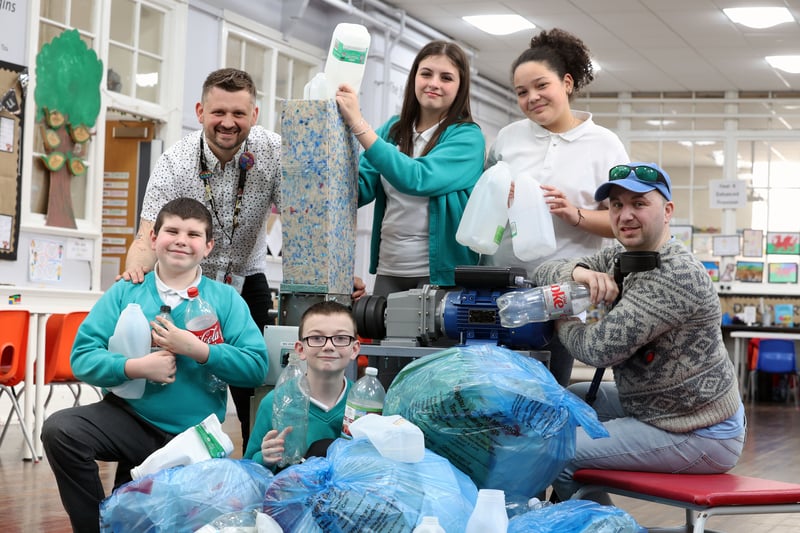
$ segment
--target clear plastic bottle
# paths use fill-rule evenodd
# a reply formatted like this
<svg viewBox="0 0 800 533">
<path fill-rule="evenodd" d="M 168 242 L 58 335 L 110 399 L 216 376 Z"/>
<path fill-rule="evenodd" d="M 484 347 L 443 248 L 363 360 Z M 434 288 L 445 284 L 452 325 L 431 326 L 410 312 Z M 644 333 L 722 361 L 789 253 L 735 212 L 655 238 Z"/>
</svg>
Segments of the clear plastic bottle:
<svg viewBox="0 0 800 533">
<path fill-rule="evenodd" d="M 139 304 L 129 303 L 120 315 L 113 334 L 110 338 L 108 347 L 109 351 L 122 354 L 130 358 L 138 358 L 150 353 L 151 339 L 150 325 Z M 120 385 L 108 388 L 117 396 L 128 399 L 137 399 L 143 396 L 147 380 L 143 378 L 137 378 L 125 382 Z"/>
<path fill-rule="evenodd" d="M 291 359 L 278 378 L 273 394 L 273 408 L 272 424 L 273 428 L 281 431 L 285 428 L 291 426 L 292 430 L 285 439 L 283 456 L 278 463 L 280 467 L 299 463 L 304 456 L 308 448 L 307 441 L 308 419 L 310 388 L 307 378 L 298 360 Z"/>
<path fill-rule="evenodd" d="M 385 395 L 385 389 L 377 377 L 377 368 L 373 367 L 367 367 L 365 371 L 365 375 L 354 384 L 349 393 L 346 402 L 342 431 L 342 437 L 347 438 L 352 438 L 350 432 L 349 426 L 357 419 L 369 413 L 382 414 Z"/>
<path fill-rule="evenodd" d="M 187 291 L 190 301 L 188 302 L 185 314 L 185 323 L 186 329 L 208 344 L 218 344 L 224 342 L 220 324 L 216 313 L 212 305 L 208 302 L 200 297 L 198 287 L 190 287 Z M 227 384 L 212 373 L 209 373 L 207 388 L 210 392 L 215 392 L 226 389 Z"/>
<path fill-rule="evenodd" d="M 474 509 L 467 523 L 465 533 L 506 533 L 509 521 L 505 506 L 505 496 L 504 491 L 493 489 L 480 489 L 478 493 L 476 504 Z"/>
<path fill-rule="evenodd" d="M 163 305 L 160 307 L 160 311 L 155 320 L 156 323 L 159 323 L 158 319 L 159 317 L 171 323 L 175 323 L 174 322 L 171 315 L 171 307 L 168 305 Z M 151 352 L 154 352 L 162 350 L 162 347 L 160 346 L 151 338 Z"/>
<path fill-rule="evenodd" d="M 416 526 L 412 533 L 445 533 L 444 528 L 439 524 L 438 517 L 434 516 L 424 516 L 421 521 L 419 525 Z"/>
<path fill-rule="evenodd" d="M 512 328 L 518 327 L 530 322 L 543 322 L 565 316 L 574 316 L 586 310 L 591 304 L 589 289 L 586 285 L 573 281 L 546 286 L 508 292 L 497 298 L 497 302 L 500 320 L 503 327 Z"/>
</svg>

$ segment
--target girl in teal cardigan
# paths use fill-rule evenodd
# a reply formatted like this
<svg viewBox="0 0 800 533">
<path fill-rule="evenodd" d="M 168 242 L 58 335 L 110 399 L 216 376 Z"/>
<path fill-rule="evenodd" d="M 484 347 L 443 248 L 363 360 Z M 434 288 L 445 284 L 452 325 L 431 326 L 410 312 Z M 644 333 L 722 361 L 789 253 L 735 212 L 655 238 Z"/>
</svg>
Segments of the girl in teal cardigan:
<svg viewBox="0 0 800 533">
<path fill-rule="evenodd" d="M 485 141 L 478 125 L 472 121 L 469 100 L 469 67 L 466 55 L 457 44 L 434 40 L 417 54 L 408 76 L 401 112 L 374 132 L 362 117 L 356 92 L 347 85 L 340 86 L 335 98 L 345 120 L 363 147 L 359 171 L 359 206 L 375 202 L 372 231 L 370 273 L 377 274 L 373 294 L 382 295 L 413 288 L 424 283 L 446 286 L 454 285 L 454 270 L 456 265 L 475 265 L 478 255 L 456 242 L 455 235 L 470 193 L 484 169 Z"/>
</svg>

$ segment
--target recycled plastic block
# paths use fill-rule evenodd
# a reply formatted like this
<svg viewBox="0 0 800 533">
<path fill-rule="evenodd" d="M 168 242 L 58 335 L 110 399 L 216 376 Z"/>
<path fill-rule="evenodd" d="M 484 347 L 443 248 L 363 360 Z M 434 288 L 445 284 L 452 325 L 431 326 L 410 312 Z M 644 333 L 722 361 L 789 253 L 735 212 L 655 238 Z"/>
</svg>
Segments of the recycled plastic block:
<svg viewBox="0 0 800 533">
<path fill-rule="evenodd" d="M 345 124 L 333 99 L 325 100 L 289 100 L 284 103 L 281 126 L 282 142 L 282 201 L 281 220 L 283 228 L 283 283 L 316 287 L 329 294 L 351 294 L 354 274 L 357 211 L 358 155 L 360 146 Z"/>
</svg>

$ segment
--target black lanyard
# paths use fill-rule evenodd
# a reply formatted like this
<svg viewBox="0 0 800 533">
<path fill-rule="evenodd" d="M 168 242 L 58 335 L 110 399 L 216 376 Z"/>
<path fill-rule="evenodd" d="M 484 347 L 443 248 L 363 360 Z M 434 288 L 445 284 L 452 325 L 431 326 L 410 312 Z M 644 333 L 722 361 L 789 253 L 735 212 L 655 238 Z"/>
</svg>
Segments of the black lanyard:
<svg viewBox="0 0 800 533">
<path fill-rule="evenodd" d="M 229 240 L 232 246 L 235 231 L 239 224 L 239 216 L 241 208 L 246 177 L 248 169 L 252 167 L 253 161 L 253 156 L 247 150 L 247 144 L 245 140 L 245 150 L 239 161 L 239 178 L 236 197 L 233 214 L 231 231 L 228 234 L 223 223 L 216 207 L 210 180 L 213 174 L 208 168 L 204 153 L 204 145 L 203 136 L 201 133 L 200 140 L 200 171 L 199 176 L 204 185 L 205 191 L 205 198 L 216 218 L 222 232 Z M 228 270 L 230 270 L 230 260 L 229 262 Z"/>
<path fill-rule="evenodd" d="M 614 259 L 614 278 L 620 292 L 611 307 L 615 306 L 620 300 L 622 296 L 623 284 L 623 280 L 629 273 L 636 272 L 643 272 L 659 268 L 661 264 L 659 252 L 644 251 L 638 252 L 634 251 L 632 252 L 621 252 Z M 591 406 L 596 399 L 605 369 L 601 367 L 596 369 L 588 390 L 585 397 L 585 402 Z M 639 350 L 647 349 L 646 345 Z"/>
</svg>

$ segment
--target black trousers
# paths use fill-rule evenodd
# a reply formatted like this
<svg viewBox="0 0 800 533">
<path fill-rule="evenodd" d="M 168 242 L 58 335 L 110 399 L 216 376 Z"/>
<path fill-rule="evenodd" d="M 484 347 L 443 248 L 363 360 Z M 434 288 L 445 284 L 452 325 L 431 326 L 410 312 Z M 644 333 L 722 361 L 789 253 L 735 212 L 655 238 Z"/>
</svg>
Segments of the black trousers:
<svg viewBox="0 0 800 533">
<path fill-rule="evenodd" d="M 100 402 L 83 406 L 69 408 L 55 412 L 44 421 L 42 432 L 43 448 L 56 479 L 62 503 L 69 516 L 73 530 L 78 533 L 99 532 L 99 505 L 105 497 L 96 460 L 118 463 L 114 485 L 114 489 L 131 480 L 130 469 L 139 464 L 154 451 L 162 447 L 174 437 L 140 418 L 127 403 L 109 392 Z"/>
<path fill-rule="evenodd" d="M 268 283 L 265 274 L 254 274 L 245 278 L 241 295 L 249 307 L 251 316 L 262 333 L 266 325 L 271 325 L 275 322 L 269 318 L 269 311 L 273 306 Z M 254 393 L 254 387 L 241 387 L 229 386 L 241 427 L 243 452 L 246 450 L 250 432 L 250 400 Z"/>
</svg>

